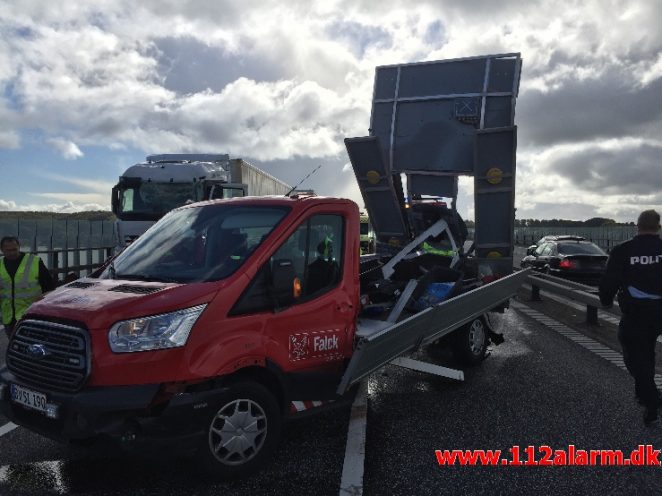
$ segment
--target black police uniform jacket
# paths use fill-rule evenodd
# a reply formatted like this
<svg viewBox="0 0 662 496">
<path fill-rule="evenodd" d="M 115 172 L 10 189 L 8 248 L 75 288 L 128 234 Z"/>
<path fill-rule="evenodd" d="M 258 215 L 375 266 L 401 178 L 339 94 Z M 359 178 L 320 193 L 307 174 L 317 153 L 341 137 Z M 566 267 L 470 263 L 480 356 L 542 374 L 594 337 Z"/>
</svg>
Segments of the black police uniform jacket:
<svg viewBox="0 0 662 496">
<path fill-rule="evenodd" d="M 652 307 L 662 309 L 662 300 L 643 298 L 633 298 L 630 294 L 629 288 L 631 287 L 645 294 L 662 296 L 662 240 L 657 234 L 640 234 L 628 241 L 614 247 L 610 254 L 606 271 L 599 285 L 599 295 L 602 304 L 607 306 L 612 304 L 614 296 L 618 293 L 618 301 L 623 313 L 630 313 L 648 307 Z"/>
</svg>

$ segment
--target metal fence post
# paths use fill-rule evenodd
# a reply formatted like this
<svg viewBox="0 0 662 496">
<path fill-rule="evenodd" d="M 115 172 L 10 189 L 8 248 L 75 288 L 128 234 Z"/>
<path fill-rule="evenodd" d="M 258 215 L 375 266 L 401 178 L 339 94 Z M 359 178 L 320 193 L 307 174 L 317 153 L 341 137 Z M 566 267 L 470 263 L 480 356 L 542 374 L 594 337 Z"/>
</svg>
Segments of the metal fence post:
<svg viewBox="0 0 662 496">
<path fill-rule="evenodd" d="M 590 305 L 587 305 L 587 314 L 586 312 L 587 317 L 586 319 L 588 324 L 594 325 L 598 325 L 598 308 L 594 306 Z"/>
<path fill-rule="evenodd" d="M 531 288 L 531 301 L 542 301 L 542 299 L 540 296 L 540 287 L 532 283 Z"/>
<path fill-rule="evenodd" d="M 59 281 L 59 275 L 58 271 L 59 267 L 59 253 L 54 251 L 51 251 L 52 263 L 51 272 L 56 282 Z"/>
<path fill-rule="evenodd" d="M 75 268 L 76 276 L 80 278 L 80 221 L 77 221 L 76 225 L 77 227 L 75 249 L 73 259 L 73 263 Z"/>
<path fill-rule="evenodd" d="M 63 254 L 63 267 L 64 271 L 63 272 L 65 279 L 69 271 L 69 255 L 68 224 L 68 220 L 65 220 L 65 240 Z"/>
</svg>

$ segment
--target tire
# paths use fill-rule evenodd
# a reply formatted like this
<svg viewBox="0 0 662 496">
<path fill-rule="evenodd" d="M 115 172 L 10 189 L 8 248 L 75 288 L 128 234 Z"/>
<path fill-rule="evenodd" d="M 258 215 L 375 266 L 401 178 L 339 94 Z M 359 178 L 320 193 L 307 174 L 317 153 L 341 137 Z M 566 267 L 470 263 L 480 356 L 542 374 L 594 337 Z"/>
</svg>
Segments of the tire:
<svg viewBox="0 0 662 496">
<path fill-rule="evenodd" d="M 482 317 L 478 317 L 453 333 L 453 340 L 451 348 L 454 356 L 462 365 L 469 366 L 473 366 L 477 365 L 483 361 L 486 355 L 489 338 L 488 329 Z"/>
<path fill-rule="evenodd" d="M 229 390 L 219 400 L 214 414 L 206 420 L 205 435 L 198 453 L 202 468 L 206 474 L 216 479 L 230 479 L 247 475 L 260 469 L 271 457 L 278 445 L 282 431 L 282 416 L 278 403 L 273 395 L 263 385 L 253 382 L 238 382 L 231 385 Z"/>
</svg>

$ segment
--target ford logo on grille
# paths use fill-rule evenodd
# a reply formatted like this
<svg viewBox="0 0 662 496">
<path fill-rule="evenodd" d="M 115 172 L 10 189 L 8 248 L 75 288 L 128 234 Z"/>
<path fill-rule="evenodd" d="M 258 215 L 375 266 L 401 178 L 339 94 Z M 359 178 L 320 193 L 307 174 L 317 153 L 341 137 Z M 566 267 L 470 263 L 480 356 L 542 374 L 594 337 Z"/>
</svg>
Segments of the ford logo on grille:
<svg viewBox="0 0 662 496">
<path fill-rule="evenodd" d="M 46 357 L 49 353 L 46 348 L 43 344 L 30 344 L 27 348 L 27 354 L 36 359 L 42 359 Z"/>
</svg>

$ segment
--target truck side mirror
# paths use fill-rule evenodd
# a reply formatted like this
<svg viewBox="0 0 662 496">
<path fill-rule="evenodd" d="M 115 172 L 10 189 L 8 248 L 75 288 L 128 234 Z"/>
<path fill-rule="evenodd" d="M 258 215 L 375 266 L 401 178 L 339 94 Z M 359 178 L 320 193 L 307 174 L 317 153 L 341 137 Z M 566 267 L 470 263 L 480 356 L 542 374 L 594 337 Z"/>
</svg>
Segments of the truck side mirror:
<svg viewBox="0 0 662 496">
<path fill-rule="evenodd" d="M 119 188 L 116 186 L 112 188 L 111 197 L 111 208 L 113 213 L 117 214 L 119 211 L 120 205 L 119 192 Z"/>
<path fill-rule="evenodd" d="M 526 253 L 528 255 L 533 255 L 536 249 L 537 249 L 537 245 L 532 245 L 527 248 Z"/>
<path fill-rule="evenodd" d="M 296 275 L 293 263 L 290 259 L 275 259 L 272 265 L 272 279 L 271 292 L 276 304 L 276 308 L 286 307 L 292 304 L 301 294 L 301 284 L 299 279 Z"/>
</svg>

